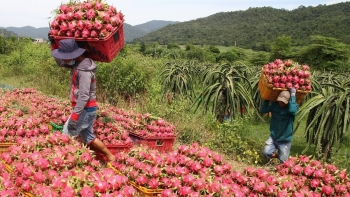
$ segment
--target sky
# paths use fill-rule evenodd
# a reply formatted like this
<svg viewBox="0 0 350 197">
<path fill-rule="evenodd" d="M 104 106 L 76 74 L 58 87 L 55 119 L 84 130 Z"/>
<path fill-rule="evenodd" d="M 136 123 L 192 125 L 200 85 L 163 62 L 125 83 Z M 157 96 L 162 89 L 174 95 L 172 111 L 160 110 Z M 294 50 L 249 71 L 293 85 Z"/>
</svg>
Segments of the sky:
<svg viewBox="0 0 350 197">
<path fill-rule="evenodd" d="M 194 20 L 199 18 L 203 18 L 221 12 L 226 12 L 244 10 L 250 8 L 265 7 L 271 7 L 279 9 L 293 10 L 298 8 L 300 6 L 306 6 L 329 5 L 347 1 L 341 0 L 120 0 L 103 0 L 103 2 L 114 6 L 125 15 L 125 23 L 132 25 L 139 25 L 154 20 L 175 21 L 182 22 Z M 0 0 L 0 27 L 16 27 L 31 26 L 36 28 L 43 27 L 49 27 L 49 23 L 54 17 L 53 10 L 57 9 L 59 5 L 68 3 L 70 0 Z"/>
</svg>

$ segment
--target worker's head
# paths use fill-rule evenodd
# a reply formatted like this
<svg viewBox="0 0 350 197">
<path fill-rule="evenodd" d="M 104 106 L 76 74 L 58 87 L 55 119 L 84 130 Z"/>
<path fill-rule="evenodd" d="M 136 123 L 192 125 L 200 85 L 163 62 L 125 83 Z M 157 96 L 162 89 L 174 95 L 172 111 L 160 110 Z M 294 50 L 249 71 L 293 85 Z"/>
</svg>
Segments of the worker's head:
<svg viewBox="0 0 350 197">
<path fill-rule="evenodd" d="M 285 107 L 288 103 L 290 98 L 290 95 L 289 91 L 282 91 L 279 95 L 277 99 L 278 102 L 281 107 Z"/>
<path fill-rule="evenodd" d="M 81 56 L 86 50 L 78 46 L 76 41 L 73 39 L 63 39 L 59 41 L 59 45 L 58 49 L 56 49 L 52 50 L 52 56 L 56 58 L 60 59 L 64 61 L 69 65 L 73 65 L 75 61 L 75 59 Z"/>
</svg>

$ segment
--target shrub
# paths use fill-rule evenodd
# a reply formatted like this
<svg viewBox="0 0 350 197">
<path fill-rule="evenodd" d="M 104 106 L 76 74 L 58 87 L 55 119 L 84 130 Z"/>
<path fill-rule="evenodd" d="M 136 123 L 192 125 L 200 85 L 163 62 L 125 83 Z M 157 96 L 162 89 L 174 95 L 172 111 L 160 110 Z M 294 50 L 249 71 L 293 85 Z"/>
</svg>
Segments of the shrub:
<svg viewBox="0 0 350 197">
<path fill-rule="evenodd" d="M 125 99 L 129 99 L 145 92 L 149 77 L 150 73 L 146 70 L 136 65 L 136 62 L 128 61 L 122 61 L 121 59 L 117 59 L 109 63 L 102 63 L 96 75 L 98 81 L 105 97 L 110 103 L 116 103 L 116 98 L 117 100 L 118 95 L 123 97 Z"/>
<path fill-rule="evenodd" d="M 219 54 L 220 52 L 219 48 L 216 47 L 211 45 L 210 47 L 209 45 L 209 51 L 212 53 Z"/>
<path fill-rule="evenodd" d="M 205 59 L 205 54 L 204 50 L 197 48 L 196 48 L 189 50 L 187 53 L 187 59 L 194 60 L 204 61 Z"/>
<path fill-rule="evenodd" d="M 215 133 L 215 137 L 211 138 L 208 143 L 209 147 L 216 150 L 220 150 L 220 151 L 227 155 L 232 155 L 238 161 L 244 162 L 250 164 L 261 164 L 263 158 L 260 152 L 258 147 L 255 147 L 255 143 L 243 138 L 237 133 L 237 129 L 239 129 L 243 123 L 243 121 L 239 119 L 234 120 L 236 121 L 230 123 L 226 122 L 223 124 L 217 124 L 215 129 L 217 133 Z"/>
<path fill-rule="evenodd" d="M 175 43 L 168 43 L 167 48 L 168 49 L 180 49 L 180 47 Z"/>
</svg>

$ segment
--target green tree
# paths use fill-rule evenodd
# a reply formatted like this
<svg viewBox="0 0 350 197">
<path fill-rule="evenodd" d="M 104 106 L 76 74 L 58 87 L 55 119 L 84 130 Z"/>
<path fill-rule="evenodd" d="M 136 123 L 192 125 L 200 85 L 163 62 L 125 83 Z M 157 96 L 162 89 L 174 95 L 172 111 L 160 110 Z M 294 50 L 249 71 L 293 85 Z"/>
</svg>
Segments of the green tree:
<svg viewBox="0 0 350 197">
<path fill-rule="evenodd" d="M 259 42 L 257 43 L 253 46 L 252 45 L 252 50 L 257 51 L 261 51 L 270 52 L 271 48 L 270 44 L 266 42 L 262 43 Z"/>
<path fill-rule="evenodd" d="M 264 52 L 260 51 L 262 52 L 255 53 L 250 60 L 250 64 L 251 62 L 254 66 L 258 66 L 262 67 L 265 64 L 269 63 L 269 58 L 268 53 Z"/>
<path fill-rule="evenodd" d="M 319 36 L 311 36 L 312 44 L 307 47 L 298 54 L 298 61 L 308 64 L 316 69 L 323 70 L 329 70 L 327 71 L 336 70 L 345 70 L 349 71 L 349 62 L 350 54 L 349 45 L 342 43 L 338 40 L 334 38 Z"/>
<path fill-rule="evenodd" d="M 6 52 L 6 47 L 7 49 L 6 45 L 6 41 L 5 37 L 0 36 L 0 54 L 5 54 Z"/>
<path fill-rule="evenodd" d="M 187 50 L 187 54 L 186 58 L 191 60 L 195 60 L 204 61 L 205 59 L 205 51 L 202 49 L 197 47 L 193 49 L 192 49 L 188 51 Z"/>
<path fill-rule="evenodd" d="M 146 44 L 143 42 L 142 41 L 140 48 L 139 52 L 140 51 L 142 53 L 144 53 L 146 50 Z"/>
<path fill-rule="evenodd" d="M 210 46 L 209 47 L 209 51 L 216 54 L 219 54 L 220 52 L 219 48 L 216 47 L 212 45 Z"/>
<path fill-rule="evenodd" d="M 186 44 L 185 50 L 187 51 L 191 50 L 195 48 L 196 47 L 190 44 L 188 44 L 187 46 Z"/>
<path fill-rule="evenodd" d="M 167 44 L 167 49 L 180 49 L 179 45 L 175 43 L 172 42 Z"/>
<path fill-rule="evenodd" d="M 29 38 L 18 38 L 13 36 L 9 37 L 4 37 L 0 36 L 0 54 L 7 54 L 7 55 L 19 48 L 20 48 L 23 43 L 31 42 Z"/>
<path fill-rule="evenodd" d="M 291 50 L 291 40 L 292 42 L 291 36 L 287 36 L 284 35 L 277 37 L 276 41 L 271 45 L 271 58 L 272 60 L 277 59 L 285 59 L 289 57 Z"/>
<path fill-rule="evenodd" d="M 157 49 L 159 45 L 159 43 L 158 42 L 154 42 L 152 45 L 153 51 L 153 57 L 157 57 Z"/>
<path fill-rule="evenodd" d="M 217 56 L 216 61 L 220 63 L 221 62 L 233 62 L 237 60 L 239 59 L 237 58 L 239 58 L 237 54 L 231 51 L 229 51 L 221 53 Z"/>
<path fill-rule="evenodd" d="M 238 47 L 234 47 L 229 51 L 233 53 L 237 56 L 238 60 L 243 60 L 247 59 L 247 54 L 244 49 Z"/>
</svg>

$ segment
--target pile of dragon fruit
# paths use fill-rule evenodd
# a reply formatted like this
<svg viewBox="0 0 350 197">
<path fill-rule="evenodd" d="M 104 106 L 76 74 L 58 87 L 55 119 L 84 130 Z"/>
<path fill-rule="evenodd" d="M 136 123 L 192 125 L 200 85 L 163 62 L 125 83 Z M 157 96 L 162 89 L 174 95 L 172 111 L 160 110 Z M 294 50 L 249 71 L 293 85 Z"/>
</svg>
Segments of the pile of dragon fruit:
<svg viewBox="0 0 350 197">
<path fill-rule="evenodd" d="M 63 125 L 67 120 L 72 110 L 72 108 L 68 100 L 48 96 L 32 88 L 26 88 L 22 89 L 16 89 L 10 90 L 0 89 L 0 98 L 1 102 L 0 107 L 0 143 L 14 143 L 28 137 L 39 136 L 44 136 L 50 133 L 50 122 L 59 125 Z M 98 115 L 94 123 L 94 127 L 95 135 L 107 145 L 132 145 L 132 140 L 129 136 L 129 132 L 135 132 L 143 136 L 164 137 L 172 136 L 175 137 L 175 126 L 161 118 L 151 116 L 149 113 L 141 114 L 131 110 L 129 111 L 105 104 L 99 103 Z"/>
<path fill-rule="evenodd" d="M 103 197 L 114 196 L 135 196 L 136 190 L 129 184 L 126 176 L 117 174 L 111 169 L 102 165 L 99 161 L 95 159 L 90 150 L 77 141 L 67 135 L 63 134 L 59 132 L 55 132 L 44 137 L 33 137 L 26 139 L 15 145 L 10 146 L 7 152 L 3 152 L 0 156 L 1 161 L 0 166 L 0 196 L 20 196 L 24 194 L 29 194 L 36 197 L 60 196 L 71 197 L 79 196 L 86 197 L 92 197 L 99 196 Z"/>
<path fill-rule="evenodd" d="M 66 121 L 71 111 L 70 104 L 66 101 L 56 98 L 47 96 L 40 92 L 32 88 L 25 88 L 23 89 L 16 89 L 10 90 L 0 89 L 0 98 L 1 102 L 0 107 L 0 143 L 13 143 L 20 141 L 24 138 L 29 138 L 35 136 L 44 136 L 50 134 L 49 122 L 53 121 L 57 123 L 62 123 Z"/>
<path fill-rule="evenodd" d="M 299 63 L 288 60 L 284 61 L 277 59 L 274 61 L 264 65 L 262 69 L 263 74 L 265 75 L 267 80 L 269 84 L 275 88 L 285 88 L 289 89 L 293 87 L 297 90 L 308 91 L 312 89 L 311 85 L 310 74 L 310 68 L 307 64 L 300 65 Z"/>
<path fill-rule="evenodd" d="M 326 196 L 350 196 L 350 186 L 349 177 L 346 171 L 338 169 L 336 166 L 329 164 L 323 164 L 317 160 L 313 160 L 306 156 L 292 157 L 283 164 L 277 165 L 276 170 L 272 172 L 260 167 L 248 167 L 241 171 L 234 170 L 229 163 L 225 161 L 221 155 L 198 143 L 194 143 L 189 145 L 182 145 L 172 152 L 166 153 L 160 153 L 155 150 L 150 150 L 144 147 L 133 147 L 129 153 L 117 153 L 117 161 L 111 163 L 118 172 L 128 177 L 129 182 L 133 183 L 143 190 L 158 191 L 162 197 L 172 197 L 179 196 L 188 197 L 193 196 L 216 197 L 243 197 L 247 196 L 251 197 L 268 196 L 287 197 L 291 196 L 296 197 L 313 196 L 317 197 Z"/>
<path fill-rule="evenodd" d="M 87 0 L 83 2 L 75 1 L 70 1 L 69 3 L 60 5 L 56 11 L 56 15 L 54 19 L 50 24 L 50 29 L 49 34 L 52 36 L 75 37 L 76 38 L 102 38 L 107 36 L 123 25 L 124 20 L 124 16 L 115 6 L 109 5 L 101 0 Z"/>
<path fill-rule="evenodd" d="M 100 117 L 105 120 L 105 122 L 111 121 L 117 123 L 121 127 L 128 131 L 130 133 L 135 134 L 144 138 L 153 137 L 162 138 L 167 137 L 171 137 L 176 138 L 176 133 L 175 126 L 171 123 L 164 120 L 163 118 L 155 117 L 148 113 L 142 114 L 136 112 L 132 110 L 128 111 L 109 105 L 100 105 Z"/>
<path fill-rule="evenodd" d="M 231 165 L 221 155 L 198 143 L 178 146 L 175 150 L 168 152 L 160 152 L 142 145 L 135 145 L 127 151 L 115 152 L 116 160 L 107 164 L 103 161 L 97 160 L 96 154 L 87 147 L 77 140 L 59 132 L 50 131 L 48 125 L 50 121 L 60 124 L 64 123 L 72 111 L 69 102 L 53 97 L 47 96 L 34 89 L 25 88 L 9 90 L 0 89 L 0 143 L 7 142 L 15 143 L 8 150 L 0 152 L 0 196 L 53 196 L 81 197 L 137 196 L 146 191 L 162 197 L 172 196 L 191 197 L 196 196 L 211 197 L 248 196 L 252 197 L 265 196 L 287 197 L 310 196 L 316 197 L 341 196 L 350 197 L 350 185 L 349 176 L 347 172 L 331 164 L 322 163 L 307 156 L 290 157 L 285 163 L 276 166 L 275 171 L 269 171 L 262 167 L 248 167 L 241 171 L 233 169 Z M 127 134 L 135 130 L 139 131 L 144 130 L 147 135 L 158 135 L 166 133 L 174 133 L 174 126 L 160 118 L 154 117 L 148 113 L 144 114 L 125 110 L 101 103 L 98 115 L 94 125 L 97 135 L 107 143 L 131 143 Z"/>
</svg>

